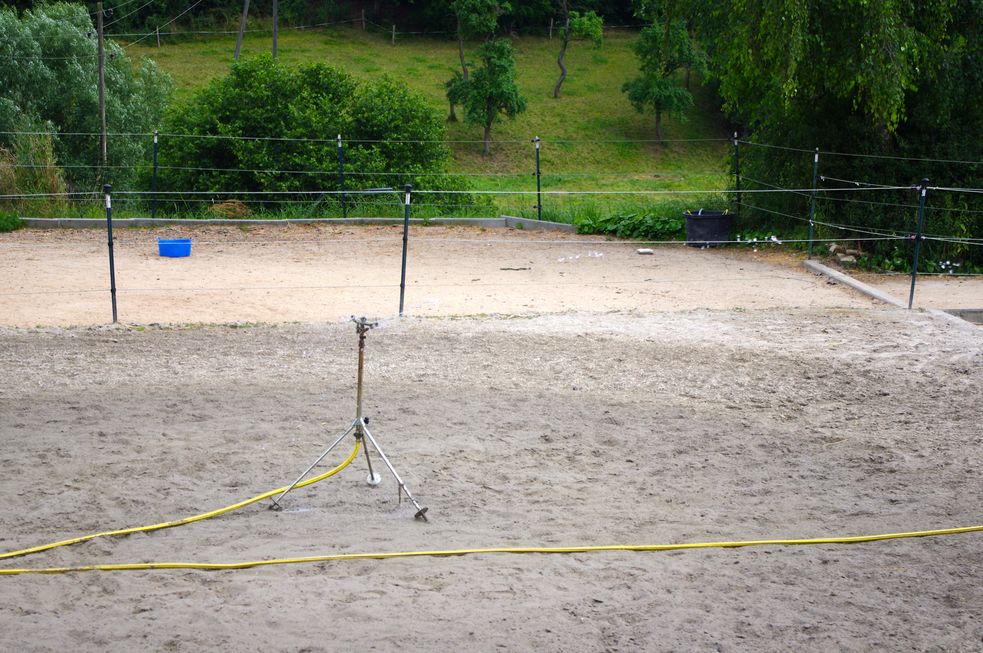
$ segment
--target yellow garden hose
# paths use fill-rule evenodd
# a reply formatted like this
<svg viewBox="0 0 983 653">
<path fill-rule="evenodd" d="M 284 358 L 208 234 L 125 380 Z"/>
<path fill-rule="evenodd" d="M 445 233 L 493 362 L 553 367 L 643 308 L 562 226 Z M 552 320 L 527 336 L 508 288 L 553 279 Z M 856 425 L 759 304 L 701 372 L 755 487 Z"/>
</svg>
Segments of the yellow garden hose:
<svg viewBox="0 0 983 653">
<path fill-rule="evenodd" d="M 102 537 L 124 535 L 159 530 L 184 525 L 204 520 L 234 511 L 278 494 L 287 490 L 289 486 L 285 486 L 264 493 L 243 501 L 212 511 L 176 520 L 151 525 L 127 528 L 91 534 L 70 539 L 5 553 L 0 553 L 0 560 L 37 553 L 57 548 L 76 544 Z M 355 447 L 349 456 L 338 466 L 322 474 L 297 483 L 294 488 L 301 488 L 311 485 L 327 478 L 339 472 L 349 465 L 356 457 L 360 449 L 361 441 L 356 439 Z"/>
<path fill-rule="evenodd" d="M 368 553 L 352 553 L 221 563 L 169 562 L 90 565 L 67 567 L 0 569 L 0 576 L 31 574 L 57 574 L 90 571 L 134 571 L 183 569 L 196 570 L 230 570 L 277 565 L 355 560 L 425 557 L 439 557 L 502 553 L 523 554 L 562 554 L 613 551 L 649 552 L 694 549 L 835 544 L 847 544 L 909 538 L 951 535 L 983 531 L 983 525 L 963 527 L 870 535 L 796 539 L 744 540 L 669 544 L 611 545 L 593 545 L 558 547 L 503 547 Z M 177 520 L 150 525 L 102 532 L 0 554 L 0 560 L 29 555 L 102 537 L 152 531 L 179 526 L 215 517 L 247 506 L 285 491 L 290 486 L 284 486 L 223 508 Z M 295 488 L 307 487 L 340 472 L 354 460 L 360 449 L 360 441 L 356 440 L 355 446 L 347 458 L 336 467 L 324 473 L 296 484 Z"/>
<path fill-rule="evenodd" d="M 627 551 L 644 552 L 692 549 L 833 544 L 847 544 L 897 539 L 949 535 L 983 531 L 983 525 L 965 527 L 896 533 L 824 538 L 726 541 L 671 544 L 579 546 L 561 547 L 507 547 L 371 553 L 352 553 L 225 563 L 166 562 L 153 563 L 112 564 L 26 569 L 0 569 L 0 577 L 25 574 L 58 574 L 89 571 L 134 571 L 187 569 L 194 570 L 230 570 L 277 565 L 374 559 L 459 556 L 477 554 L 509 553 L 518 554 L 540 553 L 545 554 L 589 553 L 607 551 Z"/>
</svg>

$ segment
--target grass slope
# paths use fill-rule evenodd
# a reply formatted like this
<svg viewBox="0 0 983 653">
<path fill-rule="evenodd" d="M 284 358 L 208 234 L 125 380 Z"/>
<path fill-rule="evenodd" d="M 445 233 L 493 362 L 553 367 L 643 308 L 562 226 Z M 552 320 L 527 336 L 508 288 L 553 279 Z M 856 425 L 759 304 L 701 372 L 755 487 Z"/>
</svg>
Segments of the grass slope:
<svg viewBox="0 0 983 653">
<path fill-rule="evenodd" d="M 599 49 L 586 42 L 572 42 L 565 59 L 569 71 L 560 100 L 551 96 L 558 73 L 556 58 L 560 41 L 539 37 L 514 38 L 519 86 L 528 103 L 528 110 L 513 121 L 501 121 L 493 130 L 492 155 L 481 155 L 481 128 L 461 122 L 447 124 L 453 159 L 451 172 L 470 175 L 476 188 L 491 190 L 535 190 L 535 151 L 530 139 L 542 137 L 542 190 L 604 190 L 609 191 L 703 189 L 722 189 L 727 183 L 726 161 L 727 143 L 719 141 L 696 142 L 692 139 L 726 139 L 725 121 L 713 101 L 712 94 L 693 83 L 697 106 L 686 123 L 666 118 L 663 130 L 667 143 L 644 142 L 654 140 L 654 117 L 637 113 L 621 91 L 622 84 L 637 73 L 637 61 L 630 47 L 637 35 L 632 32 L 612 32 Z M 459 64 L 455 41 L 420 37 L 399 38 L 394 46 L 386 35 L 345 27 L 313 31 L 283 30 L 279 38 L 279 57 L 287 63 L 326 62 L 365 80 L 387 74 L 427 97 L 435 108 L 446 115 L 448 110 L 443 84 Z M 225 75 L 232 61 L 235 34 L 166 44 L 159 48 L 145 41 L 127 48 L 131 55 L 152 57 L 174 77 L 177 100 L 186 99 L 216 76 Z M 241 53 L 246 57 L 270 51 L 270 34 L 247 34 Z M 527 196 L 499 196 L 497 203 L 501 210 L 527 214 L 534 201 Z M 595 206 L 597 198 L 553 198 L 549 199 L 554 208 L 562 201 L 568 220 L 581 204 Z M 628 207 L 638 207 L 638 197 L 614 196 Z"/>
</svg>

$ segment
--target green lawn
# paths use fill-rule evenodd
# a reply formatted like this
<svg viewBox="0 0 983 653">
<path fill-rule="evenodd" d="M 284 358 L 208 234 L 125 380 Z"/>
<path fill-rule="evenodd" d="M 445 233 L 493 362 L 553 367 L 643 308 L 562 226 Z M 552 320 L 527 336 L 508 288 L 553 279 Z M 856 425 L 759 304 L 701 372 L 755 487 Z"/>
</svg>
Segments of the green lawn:
<svg viewBox="0 0 983 653">
<path fill-rule="evenodd" d="M 475 188 L 491 190 L 535 190 L 535 149 L 530 140 L 537 135 L 543 140 L 541 156 L 543 190 L 638 190 L 723 189 L 727 182 L 727 142 L 682 142 L 693 139 L 725 139 L 729 135 L 711 94 L 694 81 L 696 108 L 686 123 L 664 118 L 663 130 L 666 143 L 642 142 L 654 140 L 654 117 L 637 113 L 620 90 L 623 83 L 637 73 L 637 61 L 630 47 L 637 34 L 617 31 L 607 36 L 601 49 L 584 42 L 573 42 L 567 53 L 568 76 L 560 99 L 553 99 L 552 91 L 559 71 L 555 61 L 560 41 L 539 37 L 514 38 L 520 89 L 529 104 L 526 112 L 513 121 L 504 121 L 493 129 L 492 155 L 481 155 L 482 128 L 459 122 L 446 125 L 452 154 L 451 172 L 469 175 Z M 340 67 L 359 78 L 369 79 L 383 75 L 395 77 L 429 99 L 436 109 L 447 114 L 443 85 L 458 65 L 456 41 L 418 37 L 398 37 L 395 47 L 386 35 L 345 27 L 311 31 L 281 30 L 278 56 L 287 63 L 320 61 Z M 176 100 L 186 99 L 212 79 L 228 72 L 234 48 L 235 34 L 167 43 L 159 48 L 146 40 L 127 49 L 131 56 L 150 56 L 174 78 Z M 544 205 L 575 207 L 600 201 L 628 207 L 651 203 L 632 196 L 616 196 L 602 199 L 545 198 Z M 528 214 L 535 200 L 525 196 L 497 196 L 496 204 L 500 210 Z M 270 51 L 271 35 L 251 33 L 244 40 L 242 55 L 246 57 Z"/>
</svg>

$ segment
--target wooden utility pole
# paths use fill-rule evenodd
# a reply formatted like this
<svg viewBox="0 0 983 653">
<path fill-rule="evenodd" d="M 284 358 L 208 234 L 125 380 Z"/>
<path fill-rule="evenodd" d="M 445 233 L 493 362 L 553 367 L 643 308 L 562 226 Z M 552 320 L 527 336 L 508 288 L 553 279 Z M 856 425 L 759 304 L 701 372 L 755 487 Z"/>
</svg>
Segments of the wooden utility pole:
<svg viewBox="0 0 983 653">
<path fill-rule="evenodd" d="M 96 6 L 97 10 L 98 60 L 98 97 L 101 127 L 101 135 L 100 139 L 101 153 L 101 163 L 104 169 L 108 166 L 108 146 L 106 112 L 105 93 L 105 59 L 104 44 L 103 21 L 103 6 L 100 1 Z"/>
</svg>

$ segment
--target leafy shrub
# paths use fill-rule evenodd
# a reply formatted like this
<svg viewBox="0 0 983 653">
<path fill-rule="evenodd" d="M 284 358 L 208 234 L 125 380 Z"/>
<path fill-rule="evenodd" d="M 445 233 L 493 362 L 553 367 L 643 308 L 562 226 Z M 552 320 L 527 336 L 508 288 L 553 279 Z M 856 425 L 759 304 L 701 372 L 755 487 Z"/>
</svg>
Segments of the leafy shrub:
<svg viewBox="0 0 983 653">
<path fill-rule="evenodd" d="M 19 134 L 13 137 L 13 146 L 9 149 L 0 146 L 0 195 L 17 196 L 27 196 L 41 194 L 59 194 L 65 192 L 66 186 L 62 173 L 55 160 L 51 135 Z M 38 217 L 44 217 L 63 214 L 67 209 L 65 201 L 56 198 L 24 197 L 0 200 L 0 210 L 7 209 L 13 216 L 18 212 Z"/>
<path fill-rule="evenodd" d="M 444 143 L 444 122 L 422 97 L 408 90 L 406 86 L 387 77 L 371 82 L 359 82 L 342 70 L 319 63 L 296 67 L 283 64 L 268 55 L 235 63 L 228 76 L 215 80 L 187 102 L 174 108 L 166 117 L 159 152 L 159 187 L 163 190 L 221 192 L 235 191 L 308 193 L 306 200 L 316 201 L 318 192 L 339 190 L 337 136 L 342 135 L 344 147 L 345 191 L 386 187 L 399 190 L 408 182 L 416 188 L 459 189 L 461 180 L 440 175 L 450 155 Z M 258 197 L 273 202 L 275 197 Z"/>
<path fill-rule="evenodd" d="M 885 248 L 883 253 L 870 253 L 859 257 L 857 263 L 861 268 L 882 271 L 910 271 L 911 256 L 910 252 L 904 250 L 897 245 L 893 245 L 889 250 Z"/>
<path fill-rule="evenodd" d="M 579 233 L 591 233 L 611 235 L 621 238 L 629 238 L 662 241 L 683 239 L 685 235 L 685 220 L 679 212 L 674 215 L 659 212 L 637 212 L 633 213 L 620 213 L 604 216 L 588 216 L 577 218 L 576 225 Z"/>
<path fill-rule="evenodd" d="M 13 231 L 24 226 L 24 222 L 13 212 L 4 210 L 0 210 L 0 233 Z"/>
</svg>

